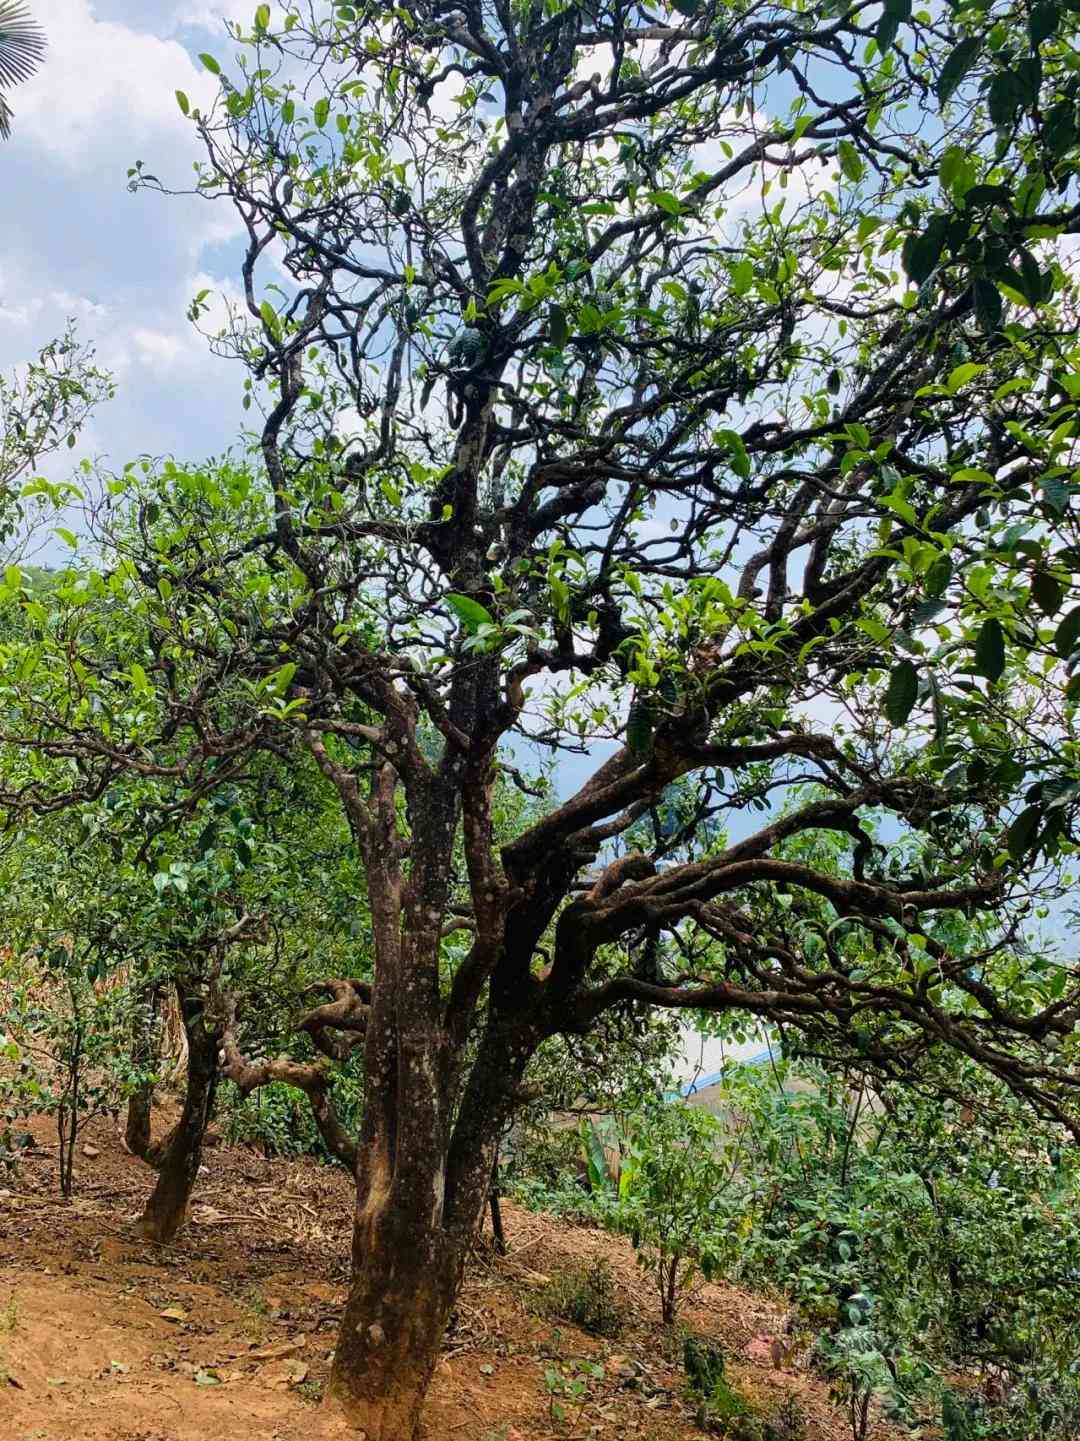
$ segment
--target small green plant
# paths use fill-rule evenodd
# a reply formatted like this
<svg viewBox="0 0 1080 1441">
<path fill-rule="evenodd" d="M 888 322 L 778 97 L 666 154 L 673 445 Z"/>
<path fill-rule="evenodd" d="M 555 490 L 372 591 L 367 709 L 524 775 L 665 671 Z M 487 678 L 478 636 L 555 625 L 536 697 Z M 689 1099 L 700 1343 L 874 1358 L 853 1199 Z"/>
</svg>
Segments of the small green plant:
<svg viewBox="0 0 1080 1441">
<path fill-rule="evenodd" d="M 561 1424 L 569 1422 L 572 1431 L 576 1428 L 593 1395 L 593 1383 L 604 1380 L 605 1370 L 604 1365 L 583 1359 L 578 1359 L 561 1366 L 550 1366 L 545 1369 L 544 1381 L 549 1400 L 549 1416 L 552 1422 Z"/>
<path fill-rule="evenodd" d="M 569 1321 L 591 1334 L 611 1338 L 619 1337 L 624 1325 L 624 1310 L 616 1295 L 614 1278 L 609 1264 L 604 1257 L 596 1257 L 588 1262 L 561 1272 L 540 1292 L 537 1309 L 545 1316 Z"/>
<path fill-rule="evenodd" d="M 696 1423 L 702 1430 L 730 1441 L 763 1441 L 759 1420 L 750 1402 L 721 1375 L 717 1378 L 709 1395 L 701 1399 L 696 1412 Z"/>
<path fill-rule="evenodd" d="M 774 1413 L 763 1424 L 763 1441 L 803 1441 L 806 1431 L 805 1417 L 801 1404 L 794 1395 L 789 1394 L 785 1396 Z"/>
<path fill-rule="evenodd" d="M 270 1307 L 263 1292 L 257 1286 L 249 1289 L 239 1300 L 244 1313 L 243 1327 L 249 1336 L 261 1340 L 267 1333 L 267 1325 L 270 1315 Z"/>
<path fill-rule="evenodd" d="M 733 1123 L 725 1129 L 709 1113 L 682 1105 L 659 1104 L 643 1109 L 633 1127 L 620 1176 L 618 1209 L 619 1223 L 632 1239 L 641 1267 L 652 1277 L 658 1292 L 663 1323 L 671 1327 L 690 1287 L 699 1275 L 709 1280 L 733 1257 L 735 1233 L 730 1204 L 742 1142 L 742 1131 Z"/>
<path fill-rule="evenodd" d="M 941 1428 L 944 1441 L 971 1441 L 982 1434 L 976 1417 L 974 1403 L 950 1390 L 944 1390 L 941 1399 Z"/>
<path fill-rule="evenodd" d="M 0 1311 L 0 1334 L 10 1334 L 17 1328 L 19 1320 L 19 1304 L 17 1298 L 13 1293 Z"/>
<path fill-rule="evenodd" d="M 818 1349 L 822 1369 L 829 1378 L 831 1398 L 846 1412 L 853 1441 L 866 1441 L 871 1429 L 873 1404 L 876 1399 L 899 1420 L 903 1414 L 903 1397 L 895 1381 L 894 1369 L 876 1343 L 877 1339 L 868 1325 L 846 1327 L 832 1336 L 821 1338 Z"/>
<path fill-rule="evenodd" d="M 726 1378 L 724 1353 L 720 1343 L 713 1338 L 690 1333 L 683 1338 L 683 1362 L 690 1394 L 698 1400 L 696 1422 L 701 1429 L 726 1441 L 803 1441 L 805 1425 L 801 1409 L 794 1397 L 786 1397 L 774 1412 L 766 1413 L 754 1402 L 742 1395 Z"/>
<path fill-rule="evenodd" d="M 725 1357 L 720 1343 L 713 1338 L 690 1333 L 685 1336 L 683 1342 L 683 1362 L 690 1390 L 696 1395 L 703 1397 L 711 1395 L 718 1382 L 725 1378 Z"/>
<path fill-rule="evenodd" d="M 304 1381 L 295 1386 L 295 1391 L 305 1403 L 315 1406 L 320 1405 L 323 1399 L 324 1391 L 322 1382 L 317 1379 L 312 1378 Z"/>
</svg>

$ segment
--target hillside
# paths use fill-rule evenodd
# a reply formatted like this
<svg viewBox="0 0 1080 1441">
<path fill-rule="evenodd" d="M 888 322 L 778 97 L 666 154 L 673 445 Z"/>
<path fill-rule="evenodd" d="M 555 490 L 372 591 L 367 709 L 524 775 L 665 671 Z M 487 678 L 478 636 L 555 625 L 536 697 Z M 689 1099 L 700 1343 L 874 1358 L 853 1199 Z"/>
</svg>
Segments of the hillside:
<svg viewBox="0 0 1080 1441">
<path fill-rule="evenodd" d="M 166 1251 L 137 1239 L 132 1222 L 148 1188 L 148 1170 L 125 1153 L 111 1128 L 101 1122 L 88 1131 L 73 1203 L 65 1207 L 54 1192 L 55 1161 L 44 1125 L 35 1127 L 42 1149 L 0 1187 L 0 1432 L 4 1441 L 188 1441 L 241 1436 L 247 1441 L 316 1441 L 344 1434 L 334 1416 L 319 1406 L 344 1287 L 351 1192 L 344 1174 L 306 1162 L 266 1161 L 248 1149 L 213 1148 L 182 1243 Z M 486 1243 L 477 1249 L 436 1377 L 427 1416 L 430 1441 L 540 1441 L 549 1438 L 634 1438 L 638 1441 L 688 1441 L 699 1436 L 673 1346 L 660 1333 L 654 1302 L 626 1242 L 506 1205 L 509 1256 L 498 1259 Z M 790 1393 L 803 1414 L 807 1441 L 839 1441 L 851 1434 L 820 1381 L 793 1367 L 774 1369 L 769 1343 L 783 1326 L 780 1308 L 729 1286 L 706 1286 L 687 1309 L 686 1324 L 723 1342 L 728 1377 L 741 1391 L 774 1403 Z M 628 1322 L 619 1339 L 605 1342 L 535 1311 L 546 1282 L 577 1263 L 599 1257 L 608 1260 Z M 546 1373 L 579 1374 L 581 1360 L 603 1371 L 589 1376 L 587 1398 L 564 1401 L 565 1420 L 552 1419 Z"/>
</svg>

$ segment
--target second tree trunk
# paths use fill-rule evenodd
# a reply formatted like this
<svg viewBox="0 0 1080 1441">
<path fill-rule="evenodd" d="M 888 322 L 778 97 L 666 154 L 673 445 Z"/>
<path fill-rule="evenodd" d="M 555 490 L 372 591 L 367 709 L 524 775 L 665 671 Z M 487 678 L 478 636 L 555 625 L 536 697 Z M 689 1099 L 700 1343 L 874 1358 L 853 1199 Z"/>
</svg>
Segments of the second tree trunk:
<svg viewBox="0 0 1080 1441">
<path fill-rule="evenodd" d="M 165 1244 L 172 1240 L 186 1220 L 188 1206 L 201 1162 L 204 1139 L 212 1114 L 218 1076 L 218 1048 L 221 1038 L 216 1030 L 205 1026 L 201 999 L 178 988 L 188 1045 L 186 1094 L 180 1119 L 163 1144 L 154 1151 L 152 1162 L 158 1169 L 157 1182 L 139 1222 L 139 1231 L 145 1239 Z"/>
</svg>

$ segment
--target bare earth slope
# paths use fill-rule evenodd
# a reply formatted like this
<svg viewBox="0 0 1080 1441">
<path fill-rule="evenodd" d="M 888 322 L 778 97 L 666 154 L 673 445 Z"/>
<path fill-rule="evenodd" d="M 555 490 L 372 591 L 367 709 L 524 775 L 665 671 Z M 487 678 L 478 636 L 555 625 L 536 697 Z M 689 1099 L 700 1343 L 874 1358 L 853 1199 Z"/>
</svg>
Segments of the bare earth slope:
<svg viewBox="0 0 1080 1441">
<path fill-rule="evenodd" d="M 266 1162 L 248 1150 L 210 1150 L 192 1218 L 178 1245 L 163 1250 L 138 1239 L 132 1223 L 150 1187 L 150 1172 L 126 1153 L 110 1127 L 101 1122 L 86 1135 L 73 1203 L 62 1205 L 55 1191 L 55 1152 L 43 1150 L 13 1178 L 0 1177 L 0 1441 L 319 1441 L 344 1434 L 333 1414 L 319 1404 L 344 1292 L 351 1188 L 344 1174 L 311 1163 Z M 434 1384 L 426 1419 L 430 1441 L 527 1441 L 630 1437 L 637 1441 L 685 1441 L 700 1436 L 671 1344 L 664 1344 L 653 1296 L 624 1241 L 505 1206 L 510 1256 L 498 1260 L 483 1244 L 478 1248 Z M 820 1381 L 794 1368 L 774 1370 L 769 1343 L 783 1320 L 777 1306 L 732 1288 L 710 1285 L 686 1308 L 686 1323 L 723 1341 L 732 1382 L 762 1399 L 794 1392 L 806 1417 L 806 1441 L 841 1441 L 849 1432 Z M 631 1320 L 619 1341 L 603 1341 L 534 1314 L 537 1288 L 560 1268 L 598 1254 L 608 1258 Z M 580 1360 L 604 1367 L 579 1401 L 564 1401 L 566 1419 L 552 1417 L 547 1376 L 580 1374 Z M 49 1133 L 34 1127 L 44 1148 Z"/>
</svg>

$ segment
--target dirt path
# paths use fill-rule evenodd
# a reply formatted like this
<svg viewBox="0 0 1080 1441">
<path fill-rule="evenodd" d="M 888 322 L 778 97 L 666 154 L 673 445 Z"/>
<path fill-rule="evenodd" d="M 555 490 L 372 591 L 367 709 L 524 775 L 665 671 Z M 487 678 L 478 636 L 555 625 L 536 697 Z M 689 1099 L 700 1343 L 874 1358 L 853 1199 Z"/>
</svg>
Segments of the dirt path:
<svg viewBox="0 0 1080 1441">
<path fill-rule="evenodd" d="M 191 1220 L 178 1245 L 164 1249 L 139 1240 L 132 1225 L 150 1185 L 150 1172 L 126 1154 L 110 1128 L 97 1125 L 79 1159 L 76 1198 L 66 1206 L 54 1194 L 55 1156 L 43 1151 L 12 1179 L 0 1179 L 0 1441 L 319 1441 L 348 1434 L 321 1400 L 344 1292 L 348 1248 L 350 1187 L 344 1174 L 309 1163 L 266 1162 L 247 1150 L 212 1149 Z M 576 1228 L 506 1205 L 509 1258 L 477 1252 L 439 1367 L 426 1419 L 430 1441 L 581 1441 L 585 1438 L 686 1441 L 702 1435 L 686 1402 L 673 1348 L 664 1344 L 652 1300 L 627 1245 L 607 1234 Z M 768 1343 L 782 1321 L 777 1307 L 732 1288 L 707 1287 L 685 1314 L 690 1326 L 723 1339 L 731 1381 L 760 1398 L 794 1393 L 806 1419 L 805 1441 L 842 1441 L 847 1432 L 819 1381 L 798 1370 L 774 1371 Z M 618 1341 L 604 1341 L 535 1314 L 535 1292 L 559 1268 L 600 1253 L 609 1260 L 630 1321 Z M 603 1372 L 588 1375 L 585 1397 L 568 1404 L 566 1420 L 552 1419 L 550 1381 L 583 1376 L 583 1361 Z"/>
</svg>

